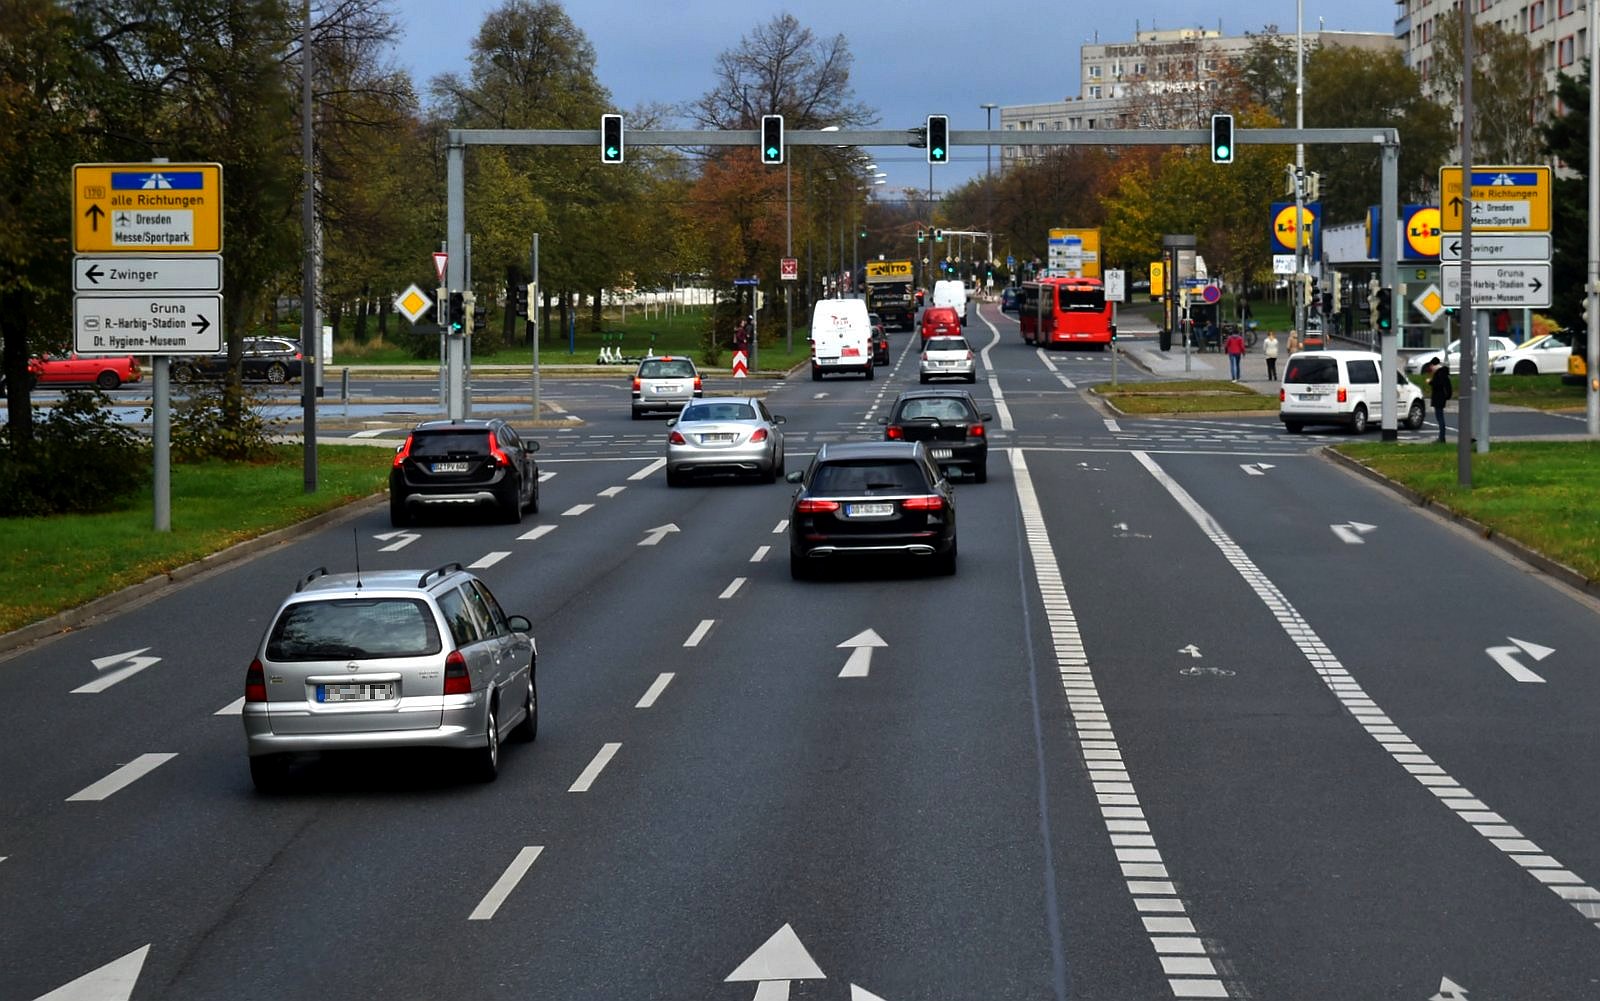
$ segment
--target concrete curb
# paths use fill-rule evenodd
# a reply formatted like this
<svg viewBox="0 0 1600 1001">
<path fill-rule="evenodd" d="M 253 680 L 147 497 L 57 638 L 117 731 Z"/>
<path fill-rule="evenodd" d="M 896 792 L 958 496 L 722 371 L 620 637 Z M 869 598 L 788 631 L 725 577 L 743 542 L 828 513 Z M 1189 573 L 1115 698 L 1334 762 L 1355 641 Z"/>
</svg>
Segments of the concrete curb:
<svg viewBox="0 0 1600 1001">
<path fill-rule="evenodd" d="M 1445 520 L 1454 522 L 1468 529 L 1481 539 L 1497 547 L 1534 569 L 1539 571 L 1591 596 L 1600 597 L 1600 580 L 1590 579 L 1571 567 L 1552 559 L 1505 535 L 1432 499 L 1338 451 L 1331 445 L 1316 449 L 1323 457 L 1384 487 Z"/>
<path fill-rule="evenodd" d="M 0 635 L 0 656 L 8 655 L 16 650 L 63 635 L 88 622 L 139 607 L 175 587 L 195 582 L 213 571 L 251 558 L 279 545 L 302 538 L 306 530 L 340 524 L 386 503 L 388 495 L 384 492 L 361 499 L 293 524 L 238 543 L 189 563 L 10 632 Z"/>
</svg>

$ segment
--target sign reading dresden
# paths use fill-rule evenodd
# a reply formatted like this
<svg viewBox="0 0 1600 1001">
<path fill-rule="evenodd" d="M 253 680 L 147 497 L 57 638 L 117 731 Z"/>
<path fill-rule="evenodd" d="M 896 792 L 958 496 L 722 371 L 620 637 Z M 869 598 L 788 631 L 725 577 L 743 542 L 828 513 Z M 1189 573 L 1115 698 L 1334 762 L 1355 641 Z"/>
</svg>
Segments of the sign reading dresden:
<svg viewBox="0 0 1600 1001">
<path fill-rule="evenodd" d="M 73 169 L 73 232 L 75 253 L 131 253 L 160 252 L 219 253 L 222 248 L 221 164 L 116 163 L 110 164 L 76 164 Z"/>
</svg>

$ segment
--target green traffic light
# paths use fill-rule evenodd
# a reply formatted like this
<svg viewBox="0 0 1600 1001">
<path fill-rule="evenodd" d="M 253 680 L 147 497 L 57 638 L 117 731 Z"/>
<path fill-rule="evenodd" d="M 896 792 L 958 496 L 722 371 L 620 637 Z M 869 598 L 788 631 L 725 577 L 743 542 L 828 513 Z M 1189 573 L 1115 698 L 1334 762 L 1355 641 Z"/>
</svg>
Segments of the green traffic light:
<svg viewBox="0 0 1600 1001">
<path fill-rule="evenodd" d="M 945 152 L 942 147 L 937 147 L 932 150 L 933 159 L 938 160 L 944 160 Z"/>
<path fill-rule="evenodd" d="M 1219 159 L 1228 159 L 1231 155 L 1231 150 L 1229 146 L 1225 144 L 1222 144 L 1217 147 L 1216 152 Z"/>
</svg>

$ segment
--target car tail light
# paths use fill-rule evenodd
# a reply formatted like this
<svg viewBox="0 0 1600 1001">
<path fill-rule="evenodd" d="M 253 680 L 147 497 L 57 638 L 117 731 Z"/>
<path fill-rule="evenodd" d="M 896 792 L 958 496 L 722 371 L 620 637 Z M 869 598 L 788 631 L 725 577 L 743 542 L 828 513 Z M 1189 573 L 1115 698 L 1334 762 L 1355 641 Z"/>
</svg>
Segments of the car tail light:
<svg viewBox="0 0 1600 1001">
<path fill-rule="evenodd" d="M 1340 403 L 1344 403 L 1348 401 L 1348 391 L 1346 387 L 1340 386 L 1337 392 L 1337 401 Z"/>
<path fill-rule="evenodd" d="M 685 437 L 678 430 L 673 430 L 669 435 L 669 443 L 675 445 L 683 445 L 687 444 Z"/>
<path fill-rule="evenodd" d="M 637 393 L 641 388 L 641 379 L 637 376 L 632 377 L 632 390 Z"/>
<path fill-rule="evenodd" d="M 1279 399 L 1281 404 L 1286 401 L 1286 393 L 1284 389 L 1280 387 Z"/>
<path fill-rule="evenodd" d="M 750 438 L 750 443 L 758 443 L 766 441 L 768 436 L 768 431 L 764 428 L 757 428 Z"/>
<path fill-rule="evenodd" d="M 981 423 L 975 423 L 968 426 L 968 437 L 984 437 L 986 433 L 984 427 Z"/>
<path fill-rule="evenodd" d="M 702 390 L 702 378 L 698 375 L 696 375 L 693 382 L 693 388 L 696 392 Z"/>
<path fill-rule="evenodd" d="M 901 503 L 904 510 L 911 511 L 941 511 L 944 505 L 943 498 L 937 495 L 905 498 Z"/>
<path fill-rule="evenodd" d="M 830 512 L 839 510 L 840 505 L 838 501 L 815 499 L 802 499 L 797 503 L 796 508 L 797 513 L 806 514 Z"/>
<path fill-rule="evenodd" d="M 974 358 L 973 352 L 969 349 L 966 353 L 966 360 L 971 362 Z"/>
<path fill-rule="evenodd" d="M 491 430 L 488 434 L 488 445 L 491 455 L 496 463 L 501 466 L 508 468 L 512 467 L 512 461 L 508 455 L 499 447 L 495 433 Z"/>
<path fill-rule="evenodd" d="M 886 438 L 892 440 L 899 440 L 904 438 L 904 431 L 900 426 L 894 425 L 888 425 L 886 428 Z"/>
<path fill-rule="evenodd" d="M 408 435 L 401 447 L 396 452 L 393 462 L 393 466 L 397 468 L 401 467 L 405 459 L 408 458 L 413 445 L 414 435 Z"/>
<path fill-rule="evenodd" d="M 268 701 L 263 666 L 258 657 L 252 660 L 247 670 L 245 686 L 245 701 L 251 703 L 263 703 Z"/>
<path fill-rule="evenodd" d="M 471 694 L 471 680 L 465 658 L 459 650 L 455 650 L 448 655 L 445 662 L 445 670 L 443 694 L 450 695 Z"/>
</svg>

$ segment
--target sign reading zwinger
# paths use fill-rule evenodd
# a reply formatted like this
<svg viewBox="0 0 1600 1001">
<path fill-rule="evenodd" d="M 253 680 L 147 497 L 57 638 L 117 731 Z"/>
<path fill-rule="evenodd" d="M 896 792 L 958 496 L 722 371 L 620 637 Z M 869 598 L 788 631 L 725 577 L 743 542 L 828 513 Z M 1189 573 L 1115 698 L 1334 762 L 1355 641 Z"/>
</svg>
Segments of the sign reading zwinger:
<svg viewBox="0 0 1600 1001">
<path fill-rule="evenodd" d="M 1509 231 L 1546 232 L 1551 229 L 1551 169 L 1546 166 L 1473 166 L 1471 180 L 1472 224 L 1474 231 Z M 1462 230 L 1464 204 L 1461 166 L 1440 167 L 1440 197 L 1441 227 L 1445 232 L 1458 233 Z"/>
<path fill-rule="evenodd" d="M 100 163 L 73 166 L 73 232 L 75 253 L 219 253 L 222 248 L 222 166 L 216 163 Z"/>
</svg>

